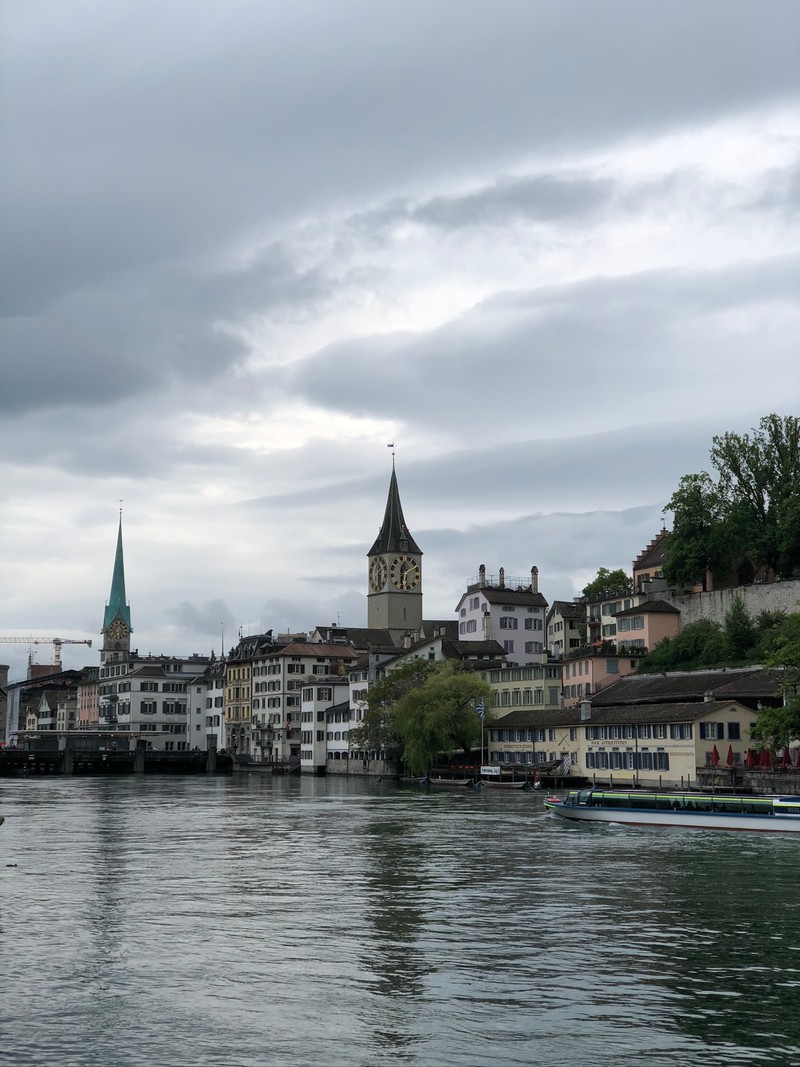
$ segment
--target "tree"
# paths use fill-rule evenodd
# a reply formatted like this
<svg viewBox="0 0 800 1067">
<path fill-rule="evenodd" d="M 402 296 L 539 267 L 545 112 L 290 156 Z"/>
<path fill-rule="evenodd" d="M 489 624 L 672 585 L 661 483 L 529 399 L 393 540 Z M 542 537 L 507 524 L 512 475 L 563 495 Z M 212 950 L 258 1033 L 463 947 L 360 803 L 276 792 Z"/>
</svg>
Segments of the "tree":
<svg viewBox="0 0 800 1067">
<path fill-rule="evenodd" d="M 719 624 L 711 620 L 701 619 L 684 627 L 674 638 L 666 638 L 641 660 L 636 673 L 656 673 L 671 670 L 681 670 L 712 666 L 725 663 L 727 655 L 727 645 L 724 633 Z"/>
<path fill-rule="evenodd" d="M 737 595 L 733 600 L 730 608 L 725 617 L 725 634 L 728 658 L 734 661 L 744 661 L 756 643 L 757 637 L 756 631 L 753 621 L 746 608 L 743 599 Z"/>
<path fill-rule="evenodd" d="M 400 744 L 395 727 L 395 707 L 398 701 L 415 687 L 422 684 L 427 676 L 436 667 L 433 662 L 422 659 L 413 659 L 398 668 L 385 674 L 367 693 L 368 707 L 360 726 L 350 731 L 351 746 L 357 749 L 385 751 Z"/>
<path fill-rule="evenodd" d="M 671 586 L 678 587 L 700 584 L 705 589 L 707 571 L 717 572 L 729 569 L 736 548 L 732 542 L 732 528 L 727 524 L 724 500 L 716 484 L 706 472 L 682 476 L 678 487 L 665 508 L 674 514 L 672 534 L 667 541 L 667 554 L 663 569 L 665 577 Z"/>
<path fill-rule="evenodd" d="M 783 706 L 778 708 L 763 708 L 759 710 L 756 723 L 751 732 L 752 738 L 773 750 L 800 741 L 800 611 L 786 616 L 784 624 L 772 630 L 773 652 L 766 658 L 766 666 L 781 672 L 780 690 L 784 701 Z"/>
<path fill-rule="evenodd" d="M 749 546 L 756 562 L 769 566 L 778 577 L 789 578 L 800 570 L 800 418 L 771 414 L 761 419 L 758 429 L 749 434 L 728 433 L 713 438 L 711 460 L 719 474 L 719 489 L 730 511 L 747 531 Z"/>
<path fill-rule="evenodd" d="M 674 513 L 673 531 L 668 544 L 664 574 L 672 584 L 684 585 L 702 581 L 706 570 L 722 572 L 738 559 L 749 557 L 755 565 L 770 568 L 778 578 L 789 578 L 800 573 L 800 417 L 771 414 L 763 418 L 751 434 L 728 433 L 714 437 L 709 457 L 718 475 L 716 483 L 707 472 L 684 476 L 666 508 Z"/>
<path fill-rule="evenodd" d="M 394 710 L 394 725 L 402 744 L 402 759 L 408 770 L 415 774 L 426 773 L 440 755 L 459 748 L 468 754 L 481 729 L 481 721 L 474 707 L 481 700 L 487 706 L 491 695 L 490 686 L 474 672 L 459 664 L 444 661 L 436 664 L 421 683 L 412 688 L 395 703 Z"/>
<path fill-rule="evenodd" d="M 588 600 L 597 600 L 620 596 L 630 595 L 632 591 L 632 580 L 623 569 L 617 569 L 613 571 L 601 566 L 595 579 L 584 587 L 583 594 Z"/>
</svg>

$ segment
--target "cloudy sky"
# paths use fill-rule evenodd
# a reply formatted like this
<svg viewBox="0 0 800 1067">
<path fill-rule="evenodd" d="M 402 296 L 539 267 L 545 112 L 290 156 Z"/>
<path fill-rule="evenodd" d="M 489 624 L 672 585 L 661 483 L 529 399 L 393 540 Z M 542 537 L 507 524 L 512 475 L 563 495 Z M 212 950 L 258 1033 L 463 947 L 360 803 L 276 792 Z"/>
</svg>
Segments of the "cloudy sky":
<svg viewBox="0 0 800 1067">
<path fill-rule="evenodd" d="M 393 440 L 405 515 L 424 553 L 425 616 L 448 617 L 477 567 L 524 576 L 535 563 L 548 600 L 575 596 L 601 565 L 626 567 L 661 525 L 662 511 L 682 474 L 706 468 L 712 434 L 751 428 L 767 412 L 800 413 L 797 359 L 800 240 L 800 6 L 793 0 L 598 0 L 301 0 L 267 3 L 262 0 L 5 0 L 2 21 L 2 370 L 0 386 L 0 634 L 97 638 L 111 578 L 119 498 L 123 503 L 128 591 L 140 652 L 207 652 L 243 632 L 366 624 L 366 557 L 385 508 Z M 28 649 L 7 643 L 0 656 L 21 677 Z M 93 649 L 65 647 L 66 666 L 96 661 Z"/>
</svg>

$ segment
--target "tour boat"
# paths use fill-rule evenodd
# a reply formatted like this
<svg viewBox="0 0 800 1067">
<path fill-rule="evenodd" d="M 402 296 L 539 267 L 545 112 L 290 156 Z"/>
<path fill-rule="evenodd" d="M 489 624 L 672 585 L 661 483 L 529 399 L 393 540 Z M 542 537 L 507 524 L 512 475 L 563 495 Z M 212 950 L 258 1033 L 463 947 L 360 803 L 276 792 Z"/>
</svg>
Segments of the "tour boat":
<svg viewBox="0 0 800 1067">
<path fill-rule="evenodd" d="M 543 801 L 547 810 L 564 819 L 591 822 L 610 822 L 659 826 L 677 826 L 705 829 L 800 833 L 800 796 L 735 795 L 692 792 L 678 792 L 637 790 L 625 791 L 595 788 L 586 790 L 572 790 L 564 797 L 549 796 Z"/>
</svg>

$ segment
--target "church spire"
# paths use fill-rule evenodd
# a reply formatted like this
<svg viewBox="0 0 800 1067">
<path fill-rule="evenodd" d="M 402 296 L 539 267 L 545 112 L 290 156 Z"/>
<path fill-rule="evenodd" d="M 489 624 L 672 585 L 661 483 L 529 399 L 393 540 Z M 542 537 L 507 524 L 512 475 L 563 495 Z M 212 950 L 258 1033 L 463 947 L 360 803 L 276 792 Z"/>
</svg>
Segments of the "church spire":
<svg viewBox="0 0 800 1067">
<path fill-rule="evenodd" d="M 120 509 L 119 524 L 115 558 L 110 595 L 108 603 L 105 608 L 103 631 L 106 632 L 117 617 L 121 619 L 129 632 L 131 628 L 130 609 L 126 599 L 122 531 L 122 517 Z"/>
<path fill-rule="evenodd" d="M 382 525 L 377 538 L 367 556 L 373 556 L 380 553 L 413 552 L 421 555 L 421 551 L 407 528 L 402 510 L 393 458 L 393 465 L 386 508 Z"/>
</svg>

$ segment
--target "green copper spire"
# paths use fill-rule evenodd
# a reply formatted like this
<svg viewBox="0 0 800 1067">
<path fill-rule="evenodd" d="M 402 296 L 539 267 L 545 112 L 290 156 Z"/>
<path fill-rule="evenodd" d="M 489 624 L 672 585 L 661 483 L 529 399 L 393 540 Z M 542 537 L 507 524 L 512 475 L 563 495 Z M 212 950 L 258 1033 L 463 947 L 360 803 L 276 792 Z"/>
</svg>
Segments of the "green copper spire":
<svg viewBox="0 0 800 1067">
<path fill-rule="evenodd" d="M 129 631 L 132 630 L 130 615 L 130 609 L 126 599 L 122 534 L 122 520 L 120 516 L 115 560 L 109 601 L 105 609 L 103 629 L 105 632 L 118 615 L 126 625 Z"/>
</svg>

